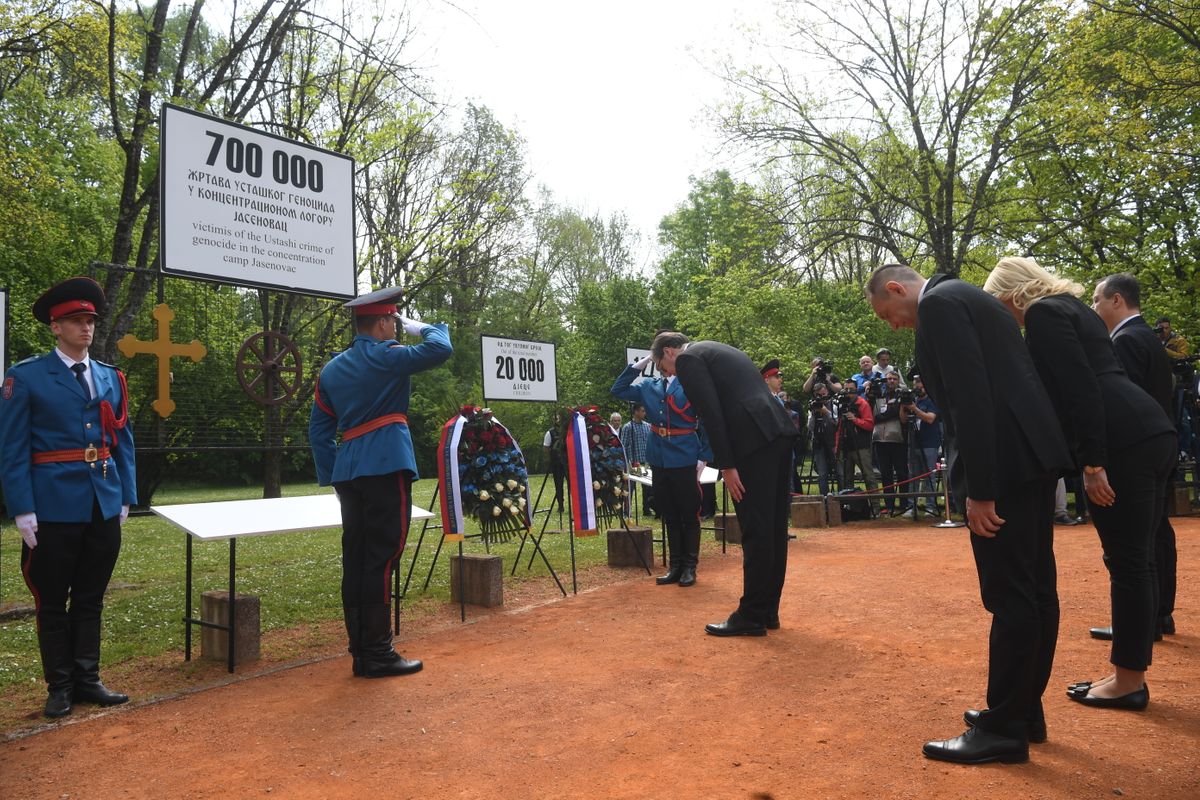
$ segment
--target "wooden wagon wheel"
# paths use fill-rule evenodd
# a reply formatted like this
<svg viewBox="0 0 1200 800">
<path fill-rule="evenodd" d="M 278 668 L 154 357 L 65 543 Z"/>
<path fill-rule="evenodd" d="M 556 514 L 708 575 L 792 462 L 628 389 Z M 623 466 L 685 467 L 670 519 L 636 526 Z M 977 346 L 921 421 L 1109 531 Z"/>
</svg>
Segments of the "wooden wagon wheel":
<svg viewBox="0 0 1200 800">
<path fill-rule="evenodd" d="M 238 352 L 236 360 L 236 376 L 243 390 L 254 402 L 264 405 L 279 405 L 295 396 L 300 387 L 302 374 L 302 361 L 300 352 L 289 338 L 277 331 L 265 331 L 254 334 L 244 342 Z"/>
</svg>

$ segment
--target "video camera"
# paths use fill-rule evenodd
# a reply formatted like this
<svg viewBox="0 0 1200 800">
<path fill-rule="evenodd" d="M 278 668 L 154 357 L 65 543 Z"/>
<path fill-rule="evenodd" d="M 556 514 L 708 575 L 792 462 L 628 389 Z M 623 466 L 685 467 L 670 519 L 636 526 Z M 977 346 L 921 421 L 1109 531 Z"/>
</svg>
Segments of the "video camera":
<svg viewBox="0 0 1200 800">
<path fill-rule="evenodd" d="M 857 393 L 852 385 L 842 391 L 837 397 L 839 408 L 842 413 L 848 413 L 854 416 L 858 416 L 858 411 L 856 403 L 857 397 Z"/>
<path fill-rule="evenodd" d="M 818 357 L 814 366 L 816 373 L 816 379 L 820 382 L 827 382 L 829 375 L 832 371 L 833 366 L 822 357 Z"/>
<path fill-rule="evenodd" d="M 915 395 L 912 389 L 902 388 L 899 392 L 899 401 L 901 405 L 912 405 L 915 401 Z"/>
</svg>

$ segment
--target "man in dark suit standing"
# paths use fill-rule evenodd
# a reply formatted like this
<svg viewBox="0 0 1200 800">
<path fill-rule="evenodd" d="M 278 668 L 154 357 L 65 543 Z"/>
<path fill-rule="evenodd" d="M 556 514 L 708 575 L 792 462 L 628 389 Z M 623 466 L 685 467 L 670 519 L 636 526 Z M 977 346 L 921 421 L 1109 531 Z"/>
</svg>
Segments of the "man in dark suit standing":
<svg viewBox="0 0 1200 800">
<path fill-rule="evenodd" d="M 950 469 L 951 486 L 965 509 L 984 607 L 992 614 L 986 711 L 968 711 L 964 717 L 970 728 L 958 737 L 924 744 L 925 756 L 961 764 L 1027 761 L 1029 741 L 1044 742 L 1046 734 L 1041 699 L 1051 672 L 1059 622 L 1053 542 L 1053 492 L 1059 472 L 1070 465 L 1071 458 L 1051 404 L 1012 316 L 999 301 L 972 285 L 943 274 L 927 280 L 907 266 L 889 264 L 874 270 L 866 290 L 875 313 L 894 328 L 916 328 L 916 355 L 929 394 L 942 411 L 948 434 L 957 437 L 957 455 Z"/>
<path fill-rule="evenodd" d="M 786 574 L 792 440 L 798 433 L 782 404 L 772 395 L 758 368 L 745 353 L 728 345 L 709 341 L 692 343 L 682 333 L 662 332 L 654 338 L 651 355 L 663 376 L 676 375 L 706 429 L 713 453 L 712 467 L 718 468 L 733 499 L 742 535 L 743 559 L 743 593 L 737 610 L 724 622 L 706 625 L 706 633 L 717 636 L 760 636 L 779 627 L 779 602 Z"/>
<path fill-rule="evenodd" d="M 1097 284 L 1093 296 L 1093 308 L 1109 330 L 1116 353 L 1131 381 L 1143 389 L 1163 407 L 1168 419 L 1174 420 L 1172 365 L 1158 336 L 1140 314 L 1140 286 L 1135 276 L 1128 273 L 1119 273 L 1105 277 Z M 1176 537 L 1164 504 L 1164 511 L 1155 533 L 1155 557 L 1158 585 L 1158 611 L 1156 635 L 1175 633 L 1173 614 L 1176 592 Z M 1097 639 L 1112 640 L 1112 627 L 1091 628 L 1090 634 Z M 1172 482 L 1167 481 L 1168 492 Z"/>
</svg>

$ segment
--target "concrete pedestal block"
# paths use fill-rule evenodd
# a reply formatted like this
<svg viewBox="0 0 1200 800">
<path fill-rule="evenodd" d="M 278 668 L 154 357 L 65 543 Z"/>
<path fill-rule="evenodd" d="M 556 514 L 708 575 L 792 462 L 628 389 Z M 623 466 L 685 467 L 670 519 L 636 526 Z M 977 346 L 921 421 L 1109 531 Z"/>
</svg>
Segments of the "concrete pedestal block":
<svg viewBox="0 0 1200 800">
<path fill-rule="evenodd" d="M 1172 486 L 1168 492 L 1167 499 L 1167 512 L 1169 516 L 1178 516 L 1187 515 L 1192 512 L 1188 487 L 1182 486 Z"/>
<path fill-rule="evenodd" d="M 612 567 L 642 567 L 653 563 L 653 542 L 652 529 L 646 526 L 632 525 L 627 528 L 610 528 L 607 532 L 607 543 L 608 565 Z"/>
<path fill-rule="evenodd" d="M 721 526 L 724 526 L 724 535 L 726 543 L 740 544 L 742 540 L 740 526 L 735 513 L 722 514 L 718 513 L 713 517 L 713 524 L 718 529 L 714 531 L 714 537 L 716 541 L 720 542 L 722 538 Z"/>
<path fill-rule="evenodd" d="M 790 508 L 790 526 L 798 528 L 811 528 L 826 527 L 826 514 L 823 499 L 819 497 L 797 497 L 792 500 Z"/>
<path fill-rule="evenodd" d="M 465 554 L 461 556 L 452 555 L 450 561 L 451 600 L 456 603 L 463 602 L 460 598 L 465 597 L 465 603 L 487 607 L 495 607 L 503 604 L 503 589 L 502 579 L 503 569 L 502 558 L 498 555 L 487 555 Z M 460 557 L 462 566 L 461 575 L 462 584 L 460 589 Z"/>
<path fill-rule="evenodd" d="M 234 658 L 236 663 L 240 664 L 260 659 L 261 629 L 261 602 L 259 596 L 237 593 L 235 606 L 236 612 Z M 229 594 L 227 590 L 214 590 L 201 593 L 201 620 L 223 625 L 229 625 Z M 203 627 L 201 634 L 201 658 L 224 661 L 228 659 L 228 631 Z"/>
<path fill-rule="evenodd" d="M 842 506 L 835 495 L 826 495 L 823 499 L 825 508 L 826 522 L 827 526 L 838 526 L 843 524 L 842 515 Z"/>
</svg>

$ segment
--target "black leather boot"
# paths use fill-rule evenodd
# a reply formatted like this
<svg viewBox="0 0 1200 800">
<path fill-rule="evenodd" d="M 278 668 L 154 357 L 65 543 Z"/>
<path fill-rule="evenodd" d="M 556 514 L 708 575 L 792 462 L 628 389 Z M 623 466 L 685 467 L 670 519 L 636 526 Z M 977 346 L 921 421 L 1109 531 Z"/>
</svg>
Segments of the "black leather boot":
<svg viewBox="0 0 1200 800">
<path fill-rule="evenodd" d="M 698 563 L 701 533 L 697 522 L 694 527 L 689 527 L 683 534 L 683 567 L 679 582 L 680 587 L 690 587 L 696 582 L 696 574 Z"/>
<path fill-rule="evenodd" d="M 101 620 L 98 618 L 72 622 L 72 633 L 73 669 L 72 676 L 74 700 L 94 703 L 105 707 L 123 704 L 129 700 L 128 695 L 110 690 L 102 684 L 99 678 Z"/>
<path fill-rule="evenodd" d="M 65 627 L 60 630 L 39 630 L 38 639 L 44 677 L 48 687 L 48 696 L 44 709 L 45 717 L 58 718 L 71 714 L 73 701 L 71 631 Z"/>
<path fill-rule="evenodd" d="M 344 621 L 348 638 L 348 651 L 352 657 L 352 672 L 354 676 L 359 677 L 363 676 L 361 657 L 361 628 L 359 621 L 360 609 L 356 607 L 344 607 Z"/>
<path fill-rule="evenodd" d="M 390 623 L 390 605 L 369 605 L 361 608 L 360 619 L 362 648 L 358 660 L 362 676 L 369 678 L 387 677 L 411 674 L 420 671 L 423 667 L 422 661 L 405 659 L 393 650 Z"/>
<path fill-rule="evenodd" d="M 681 577 L 683 562 L 683 550 L 681 538 L 681 532 L 674 524 L 668 523 L 666 527 L 666 534 L 669 553 L 670 567 L 667 573 L 656 578 L 656 585 L 665 585 L 678 583 Z"/>
</svg>

